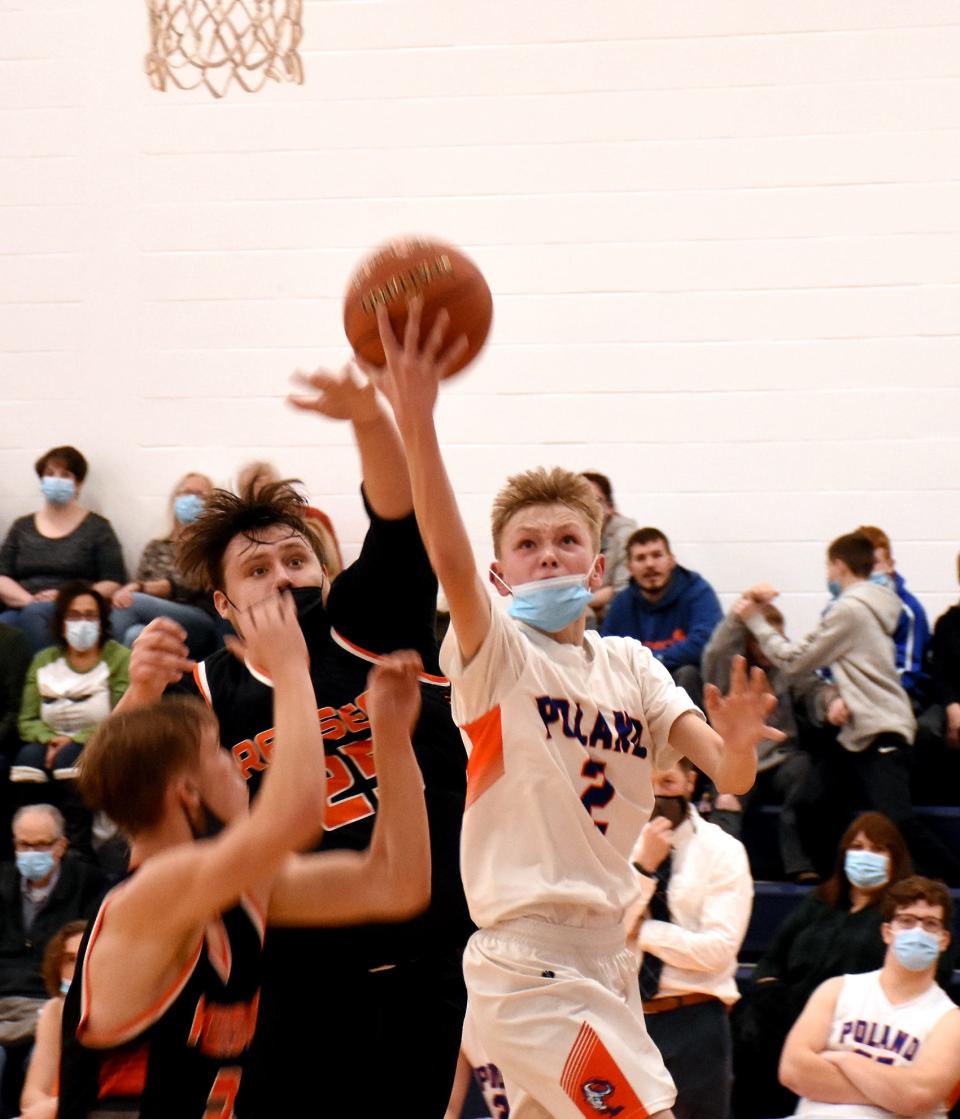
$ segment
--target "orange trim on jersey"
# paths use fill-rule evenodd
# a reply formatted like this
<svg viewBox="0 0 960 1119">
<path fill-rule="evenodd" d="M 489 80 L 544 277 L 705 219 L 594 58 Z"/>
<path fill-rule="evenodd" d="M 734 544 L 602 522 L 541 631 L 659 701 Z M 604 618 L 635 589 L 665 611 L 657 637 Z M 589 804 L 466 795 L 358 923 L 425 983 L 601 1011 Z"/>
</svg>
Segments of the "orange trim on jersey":
<svg viewBox="0 0 960 1119">
<path fill-rule="evenodd" d="M 143 1094 L 146 1084 L 150 1047 L 148 1041 L 134 1048 L 117 1053 L 106 1054 L 101 1061 L 98 1078 L 98 1100 L 104 1100 L 112 1097 L 139 1099 Z"/>
<path fill-rule="evenodd" d="M 564 1091 L 583 1115 L 591 1119 L 598 1114 L 617 1114 L 622 1119 L 647 1119 L 649 1113 L 637 1097 L 623 1073 L 594 1030 L 587 1022 L 583 1022 L 563 1069 L 560 1082 Z"/>
<path fill-rule="evenodd" d="M 501 711 L 499 705 L 462 728 L 470 739 L 472 746 L 467 765 L 467 787 L 465 809 L 469 807 L 504 775 L 503 745 Z"/>
<path fill-rule="evenodd" d="M 204 931 L 204 936 L 207 948 L 207 958 L 225 986 L 229 980 L 232 964 L 232 951 L 228 935 L 222 919 L 219 915 L 207 924 Z"/>
<path fill-rule="evenodd" d="M 371 652 L 355 644 L 331 627 L 331 637 L 339 646 L 352 654 L 370 663 L 379 664 L 386 660 L 384 655 Z M 419 673 L 418 678 L 421 682 L 443 687 L 449 687 L 449 681 L 446 677 L 424 673 Z"/>
<path fill-rule="evenodd" d="M 110 1048 L 124 1044 L 160 1018 L 180 994 L 200 958 L 204 943 L 203 935 L 199 939 L 195 953 L 170 986 L 149 1008 L 119 1028 L 107 1032 L 93 1033 L 87 1025 L 90 1010 L 91 994 L 88 964 L 110 900 L 109 894 L 102 904 L 89 939 L 85 955 L 81 996 L 81 1016 L 76 1032 L 78 1039 L 88 1046 L 96 1048 Z M 110 893 L 123 888 L 122 884 Z"/>
<path fill-rule="evenodd" d="M 195 662 L 192 675 L 195 683 L 197 687 L 208 706 L 212 709 L 213 705 L 206 674 L 205 662 Z"/>
<path fill-rule="evenodd" d="M 262 945 L 264 940 L 267 926 L 267 912 L 258 899 L 251 894 L 243 894 L 240 899 L 240 903 L 257 932 Z"/>
</svg>

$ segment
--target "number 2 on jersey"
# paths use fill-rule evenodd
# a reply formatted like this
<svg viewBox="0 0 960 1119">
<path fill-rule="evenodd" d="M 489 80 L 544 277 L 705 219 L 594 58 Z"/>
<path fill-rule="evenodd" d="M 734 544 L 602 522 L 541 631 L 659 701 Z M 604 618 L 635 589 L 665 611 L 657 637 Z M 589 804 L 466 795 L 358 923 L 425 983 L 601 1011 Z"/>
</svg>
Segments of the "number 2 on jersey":
<svg viewBox="0 0 960 1119">
<path fill-rule="evenodd" d="M 596 818 L 595 811 L 604 809 L 617 793 L 605 775 L 606 763 L 587 758 L 583 764 L 580 775 L 590 781 L 582 793 L 580 799 L 595 825 L 601 834 L 605 834 L 608 826 L 608 821 Z"/>
</svg>

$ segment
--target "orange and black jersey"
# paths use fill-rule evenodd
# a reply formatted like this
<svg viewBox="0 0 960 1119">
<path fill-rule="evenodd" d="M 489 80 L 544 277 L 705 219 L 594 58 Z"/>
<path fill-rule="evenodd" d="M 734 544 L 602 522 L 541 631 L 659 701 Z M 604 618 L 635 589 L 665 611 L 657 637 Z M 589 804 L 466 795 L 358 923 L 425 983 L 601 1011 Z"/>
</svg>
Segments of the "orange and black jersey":
<svg viewBox="0 0 960 1119">
<path fill-rule="evenodd" d="M 306 934 L 316 951 L 322 937 L 326 956 L 344 963 L 351 959 L 368 969 L 437 949 L 461 948 L 471 930 L 459 872 L 459 835 L 465 795 L 465 750 L 450 715 L 449 689 L 439 673 L 434 628 L 437 585 L 412 515 L 398 520 L 383 520 L 367 506 L 371 523 L 358 560 L 336 577 L 325 608 L 317 589 L 298 589 L 294 593 L 307 646 L 327 761 L 328 794 L 323 850 L 368 848 L 377 810 L 377 782 L 364 695 L 371 661 L 393 650 L 415 648 L 423 660 L 422 712 L 412 740 L 424 780 L 432 850 L 433 888 L 431 905 L 423 916 L 403 925 L 380 925 L 344 930 L 311 930 Z M 219 718 L 221 743 L 230 750 L 254 797 L 269 763 L 273 740 L 273 698 L 270 680 L 223 649 L 197 666 L 192 678 L 177 687 L 203 696 Z"/>
<path fill-rule="evenodd" d="M 89 1114 L 121 1110 L 144 1119 L 228 1119 L 250 1113 L 243 1108 L 243 1077 L 254 1035 L 260 999 L 265 916 L 254 901 L 245 897 L 239 904 L 210 923 L 180 976 L 149 1011 L 110 1036 L 94 1036 L 87 1025 L 91 1000 L 95 997 L 84 964 L 112 898 L 108 893 L 95 922 L 82 943 L 75 974 L 64 1005 L 59 1112 L 62 1119 L 85 1119 Z"/>
</svg>

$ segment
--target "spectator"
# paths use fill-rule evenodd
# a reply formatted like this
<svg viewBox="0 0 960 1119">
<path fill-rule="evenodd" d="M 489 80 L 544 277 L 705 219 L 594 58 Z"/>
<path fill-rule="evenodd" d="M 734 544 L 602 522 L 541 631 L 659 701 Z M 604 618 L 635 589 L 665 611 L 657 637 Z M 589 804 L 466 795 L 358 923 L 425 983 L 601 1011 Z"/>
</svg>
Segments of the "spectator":
<svg viewBox="0 0 960 1119">
<path fill-rule="evenodd" d="M 589 483 L 603 513 L 600 550 L 606 561 L 602 586 L 593 594 L 590 603 L 594 624 L 590 628 L 596 628 L 603 619 L 613 597 L 627 585 L 629 574 L 627 567 L 627 539 L 637 527 L 636 521 L 621 514 L 616 510 L 612 486 L 609 478 L 601 473 L 584 471 L 583 476 Z"/>
<path fill-rule="evenodd" d="M 49 998 L 40 1011 L 33 1050 L 30 1057 L 20 1102 L 22 1119 L 56 1119 L 58 1106 L 58 1088 L 62 1022 L 64 997 L 72 980 L 83 935 L 87 927 L 86 920 L 74 920 L 69 922 L 52 937 L 44 954 L 42 973 Z"/>
<path fill-rule="evenodd" d="M 678 565 L 667 538 L 658 528 L 644 527 L 633 533 L 627 541 L 629 585 L 613 599 L 601 629 L 603 635 L 633 637 L 649 648 L 671 673 L 676 683 L 685 689 L 692 700 L 702 708 L 702 682 L 700 666 L 703 651 L 722 614 L 718 598 L 712 587 L 698 574 Z"/>
<path fill-rule="evenodd" d="M 85 854 L 91 854 L 90 816 L 75 790 L 78 760 L 84 746 L 97 727 L 111 712 L 128 687 L 129 650 L 109 638 L 109 610 L 106 600 L 86 582 L 71 582 L 62 587 L 57 597 L 52 628 L 58 643 L 35 655 L 28 669 L 18 725 L 23 744 L 16 756 L 9 778 L 20 785 L 21 800 L 30 799 L 29 785 L 45 785 L 52 777 L 58 786 L 56 797 L 68 821 L 68 835 L 73 845 Z"/>
<path fill-rule="evenodd" d="M 936 622 L 930 648 L 930 666 L 936 691 L 936 697 L 943 710 L 940 723 L 947 745 L 955 749 L 960 747 L 960 603 L 949 608 Z M 958 580 L 960 578 L 960 554 L 957 563 Z"/>
<path fill-rule="evenodd" d="M 641 832 L 631 858 L 641 875 L 641 912 L 633 918 L 629 939 L 641 952 L 640 984 L 646 1027 L 676 1085 L 678 1095 L 672 1112 L 676 1119 L 727 1119 L 732 1075 L 732 1046 L 728 1012 L 739 996 L 735 978 L 738 955 L 750 917 L 754 887 L 744 846 L 717 826 L 702 819 L 691 802 L 697 773 L 685 758 L 671 768 L 654 772 L 655 812 Z"/>
<path fill-rule="evenodd" d="M 191 656 L 200 661 L 218 648 L 220 637 L 210 591 L 186 586 L 177 566 L 177 545 L 184 528 L 195 521 L 202 511 L 206 497 L 213 490 L 213 482 L 204 474 L 188 473 L 178 483 L 170 497 L 171 524 L 167 536 L 149 541 L 142 554 L 135 579 L 115 592 L 112 599 L 111 627 L 120 642 L 130 648 L 145 625 L 157 617 L 171 618 L 185 629 Z"/>
<path fill-rule="evenodd" d="M 919 713 L 930 701 L 930 679 L 924 667 L 930 634 L 926 613 L 921 603 L 907 588 L 903 576 L 897 571 L 890 540 L 886 533 L 878 527 L 866 525 L 855 530 L 870 539 L 874 549 L 874 566 L 870 578 L 893 589 L 901 600 L 902 610 L 894 635 L 897 668 L 902 686 L 912 701 L 915 712 Z"/>
<path fill-rule="evenodd" d="M 827 1119 L 854 1114 L 890 1119 L 900 1116 L 944 1116 L 960 1076 L 960 1011 L 934 980 L 938 961 L 950 940 L 951 898 L 944 884 L 914 876 L 890 888 L 884 900 L 881 933 L 885 951 L 881 968 L 864 974 L 847 974 L 828 980 L 814 992 L 787 1039 L 780 1066 L 782 1082 L 803 1096 L 795 1115 Z"/>
<path fill-rule="evenodd" d="M 0 1044 L 4 1047 L 7 1059 L 3 1077 L 2 1102 L 6 1114 L 15 1114 L 20 1092 L 23 1068 L 45 995 L 42 967 L 43 953 L 52 935 L 68 921 L 93 916 L 106 885 L 99 870 L 68 855 L 62 814 L 52 805 L 38 804 L 21 808 L 12 819 L 15 862 L 0 864 Z"/>
<path fill-rule="evenodd" d="M 23 693 L 24 682 L 30 658 L 25 637 L 20 631 L 8 625 L 0 623 L 0 860 L 9 858 L 12 853 L 9 838 L 10 815 L 12 810 L 7 779 L 12 759 L 20 748 L 20 740 L 17 724 Z"/>
<path fill-rule="evenodd" d="M 344 565 L 336 533 L 332 522 L 327 514 L 315 507 L 307 505 L 304 514 L 307 524 L 319 542 L 325 568 L 330 579 L 334 579 L 343 569 Z M 255 496 L 265 485 L 281 481 L 280 474 L 272 463 L 262 461 L 252 461 L 238 470 L 236 493 L 243 495 L 249 491 Z"/>
<path fill-rule="evenodd" d="M 827 750 L 823 759 L 826 788 L 833 790 L 854 784 L 860 787 L 867 806 L 888 815 L 904 834 L 917 863 L 951 882 L 960 883 L 960 861 L 915 820 L 910 792 L 909 753 L 917 729 L 912 707 L 896 673 L 891 638 L 901 614 L 900 601 L 892 590 L 869 581 L 874 562 L 873 545 L 865 535 L 856 532 L 834 539 L 827 551 L 828 587 L 839 596 L 804 640 L 792 643 L 764 619 L 759 607 L 779 593 L 768 584 L 759 584 L 743 595 L 733 609 L 757 638 L 766 657 L 793 678 L 827 666 L 839 693 L 827 710 L 827 720 L 838 728 L 837 739 L 843 750 Z"/>
<path fill-rule="evenodd" d="M 0 620 L 25 632 L 32 655 L 49 644 L 49 627 L 57 591 L 66 582 L 79 579 L 88 580 L 107 600 L 127 580 L 120 545 L 108 520 L 79 505 L 78 495 L 87 473 L 87 461 L 75 447 L 63 446 L 49 450 L 36 461 L 35 470 L 40 480 L 44 503 L 38 512 L 18 518 L 12 525 L 0 550 L 0 600 L 8 609 L 0 614 Z"/>
<path fill-rule="evenodd" d="M 729 793 L 717 798 L 711 819 L 739 839 L 743 814 L 752 803 L 779 803 L 778 832 L 780 854 L 784 875 L 798 883 L 820 881 L 801 838 L 798 814 L 813 801 L 815 787 L 812 780 L 813 758 L 801 744 L 794 704 L 804 707 L 816 707 L 818 700 L 836 693 L 812 671 L 788 681 L 786 674 L 765 656 L 757 641 L 738 617 L 731 611 L 714 631 L 703 657 L 704 680 L 715 685 L 725 694 L 729 688 L 732 657 L 745 656 L 749 668 L 758 667 L 764 670 L 778 703 L 767 722 L 787 735 L 783 742 L 761 742 L 758 747 L 758 778 L 752 789 L 738 798 Z M 766 602 L 761 608 L 762 615 L 780 634 L 784 634 L 784 617 L 775 606 Z"/>
<path fill-rule="evenodd" d="M 880 907 L 886 888 L 913 873 L 904 839 L 893 823 L 877 812 L 868 812 L 856 817 L 842 836 L 832 877 L 804 897 L 779 927 L 756 968 L 752 988 L 734 1014 L 734 1113 L 741 1119 L 791 1114 L 796 1101 L 777 1081 L 777 1067 L 784 1040 L 812 992 L 826 979 L 847 973 L 869 971 L 882 965 L 883 947 L 879 932 L 882 921 Z M 942 975 L 949 978 L 950 964 L 945 958 Z"/>
</svg>

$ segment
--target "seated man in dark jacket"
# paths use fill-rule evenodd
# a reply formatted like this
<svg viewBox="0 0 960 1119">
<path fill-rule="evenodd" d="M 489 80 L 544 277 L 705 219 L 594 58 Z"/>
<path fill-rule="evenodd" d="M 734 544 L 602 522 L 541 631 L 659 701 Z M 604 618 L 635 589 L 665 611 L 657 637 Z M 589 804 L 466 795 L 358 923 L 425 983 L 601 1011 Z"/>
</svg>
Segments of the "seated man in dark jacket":
<svg viewBox="0 0 960 1119">
<path fill-rule="evenodd" d="M 37 1016 L 48 997 L 41 971 L 44 952 L 49 939 L 68 921 L 94 915 L 106 885 L 100 870 L 67 855 L 63 816 L 51 805 L 41 804 L 21 808 L 13 818 L 15 861 L 0 863 L 0 1044 L 7 1054 L 0 1093 L 0 1114 L 16 1114 L 25 1059 L 34 1035 Z"/>
<path fill-rule="evenodd" d="M 629 585 L 612 600 L 601 629 L 603 635 L 633 637 L 649 648 L 696 704 L 702 707 L 701 657 L 713 631 L 722 618 L 721 606 L 714 590 L 700 575 L 679 565 L 663 532 L 656 528 L 644 527 L 632 534 L 627 542 L 628 567 L 631 577 Z"/>
</svg>

